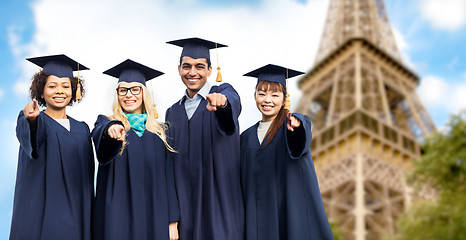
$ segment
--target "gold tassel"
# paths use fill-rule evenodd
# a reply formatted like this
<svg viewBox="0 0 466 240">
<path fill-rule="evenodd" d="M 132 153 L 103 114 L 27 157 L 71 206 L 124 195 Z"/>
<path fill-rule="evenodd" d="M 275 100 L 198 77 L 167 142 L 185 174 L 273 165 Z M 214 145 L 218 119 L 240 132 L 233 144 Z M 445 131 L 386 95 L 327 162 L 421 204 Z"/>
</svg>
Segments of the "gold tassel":
<svg viewBox="0 0 466 240">
<path fill-rule="evenodd" d="M 217 68 L 218 72 L 217 75 L 216 82 L 222 82 L 222 76 L 220 70 L 222 68 L 218 67 Z"/>
<path fill-rule="evenodd" d="M 217 44 L 216 42 L 215 44 L 217 59 L 217 75 L 216 82 L 222 82 L 222 76 L 220 70 L 221 69 L 219 65 L 218 55 L 218 51 Z"/>
<path fill-rule="evenodd" d="M 289 110 L 290 108 L 290 94 L 288 93 L 287 92 L 286 96 L 284 109 L 285 109 Z"/>
<path fill-rule="evenodd" d="M 78 80 L 76 94 L 76 100 L 81 100 L 82 97 L 81 92 L 81 84 L 79 82 L 79 78 Z"/>
<path fill-rule="evenodd" d="M 154 116 L 157 120 L 159 116 L 156 108 L 156 104 L 152 104 L 154 105 Z"/>
<path fill-rule="evenodd" d="M 81 86 L 79 76 L 79 64 L 78 62 L 77 71 L 77 85 L 76 96 L 76 100 L 81 100 L 82 96 L 81 91 Z"/>
<path fill-rule="evenodd" d="M 286 96 L 285 100 L 285 104 L 284 109 L 289 110 L 290 108 L 290 93 L 289 95 L 288 90 Z M 286 70 L 286 80 L 285 84 L 286 84 L 285 88 L 287 88 L 288 78 L 288 67 Z"/>
</svg>

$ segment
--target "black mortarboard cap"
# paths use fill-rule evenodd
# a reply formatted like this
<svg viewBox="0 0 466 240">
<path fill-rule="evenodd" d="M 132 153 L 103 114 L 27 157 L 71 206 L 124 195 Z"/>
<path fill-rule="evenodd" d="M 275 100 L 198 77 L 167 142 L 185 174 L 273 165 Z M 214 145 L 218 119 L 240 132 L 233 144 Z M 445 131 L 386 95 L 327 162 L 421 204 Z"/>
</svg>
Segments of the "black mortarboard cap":
<svg viewBox="0 0 466 240">
<path fill-rule="evenodd" d="M 196 59 L 201 58 L 205 58 L 210 60 L 210 56 L 209 49 L 224 47 L 227 47 L 227 45 L 222 44 L 198 38 L 186 38 L 188 39 L 183 39 L 166 42 L 169 44 L 172 44 L 183 48 L 181 55 L 181 57 L 186 56 Z"/>
<path fill-rule="evenodd" d="M 286 88 L 286 79 L 289 78 L 304 74 L 304 72 L 302 72 L 290 69 L 285 68 L 277 65 L 269 64 L 262 67 L 245 74 L 243 76 L 255 77 L 258 79 L 257 82 L 263 81 L 267 81 L 280 83 L 283 84 Z"/>
<path fill-rule="evenodd" d="M 43 68 L 44 72 L 50 75 L 53 75 L 61 78 L 64 77 L 73 78 L 73 71 L 84 70 L 90 69 L 63 54 L 60 55 L 54 55 L 30 58 L 25 59 Z"/>
<path fill-rule="evenodd" d="M 146 86 L 145 82 L 164 74 L 164 73 L 146 66 L 129 59 L 127 59 L 121 63 L 107 70 L 103 73 L 119 79 L 118 83 L 119 82 L 138 82 Z"/>
</svg>

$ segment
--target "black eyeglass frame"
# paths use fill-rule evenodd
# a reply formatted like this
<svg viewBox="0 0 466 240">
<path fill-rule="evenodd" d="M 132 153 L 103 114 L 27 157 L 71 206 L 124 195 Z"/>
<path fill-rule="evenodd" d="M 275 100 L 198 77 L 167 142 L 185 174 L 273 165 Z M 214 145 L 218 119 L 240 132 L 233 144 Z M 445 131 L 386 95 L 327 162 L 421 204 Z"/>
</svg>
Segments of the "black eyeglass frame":
<svg viewBox="0 0 466 240">
<path fill-rule="evenodd" d="M 134 86 L 130 87 L 120 87 L 116 88 L 117 94 L 120 96 L 125 96 L 129 93 L 127 92 L 131 92 L 132 95 L 139 95 L 142 91 L 142 87 L 140 86 Z M 120 90 L 123 90 L 124 88 L 124 94 L 122 94 L 121 95 Z M 132 90 L 134 89 L 138 89 L 138 90 Z M 135 91 L 137 92 L 135 93 L 134 91 Z"/>
</svg>

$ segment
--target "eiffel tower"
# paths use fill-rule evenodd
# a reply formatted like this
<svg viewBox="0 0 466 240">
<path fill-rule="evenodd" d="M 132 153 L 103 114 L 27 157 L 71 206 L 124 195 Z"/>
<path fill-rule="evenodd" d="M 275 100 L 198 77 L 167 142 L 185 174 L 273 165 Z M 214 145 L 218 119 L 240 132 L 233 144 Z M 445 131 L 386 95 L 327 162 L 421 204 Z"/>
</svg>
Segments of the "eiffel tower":
<svg viewBox="0 0 466 240">
<path fill-rule="evenodd" d="M 313 123 L 313 137 L 311 148 L 326 212 L 330 220 L 336 222 L 345 232 L 345 240 L 379 239 L 386 233 L 396 232 L 395 222 L 414 197 L 411 188 L 406 184 L 405 175 L 411 168 L 411 162 L 421 157 L 420 143 L 435 130 L 435 126 L 420 101 L 415 92 L 420 80 L 418 76 L 403 63 L 394 38 L 385 8 L 383 0 L 330 0 L 326 23 L 314 65 L 298 82 L 303 94 L 295 111 L 308 115 Z"/>
</svg>

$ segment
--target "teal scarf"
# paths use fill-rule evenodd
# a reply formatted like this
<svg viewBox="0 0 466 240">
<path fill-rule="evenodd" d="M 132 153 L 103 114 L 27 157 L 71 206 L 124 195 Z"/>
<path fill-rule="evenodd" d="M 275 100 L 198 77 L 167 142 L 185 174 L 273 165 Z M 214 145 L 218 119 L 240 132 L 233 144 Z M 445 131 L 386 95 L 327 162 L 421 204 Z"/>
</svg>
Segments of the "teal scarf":
<svg viewBox="0 0 466 240">
<path fill-rule="evenodd" d="M 124 113 L 128 119 L 129 123 L 130 123 L 131 127 L 140 138 L 144 132 L 147 119 L 147 115 L 146 113 L 142 114 L 130 114 Z"/>
</svg>

